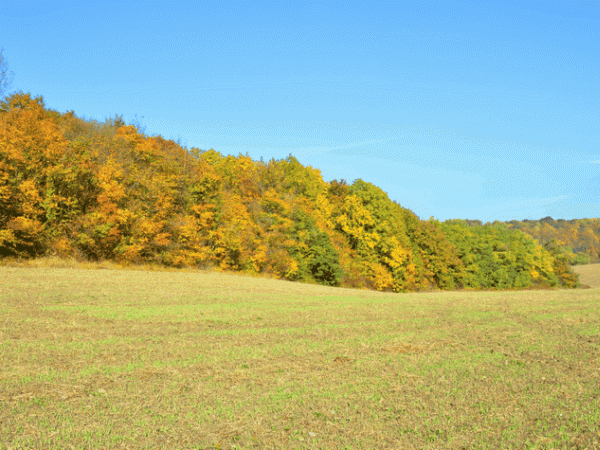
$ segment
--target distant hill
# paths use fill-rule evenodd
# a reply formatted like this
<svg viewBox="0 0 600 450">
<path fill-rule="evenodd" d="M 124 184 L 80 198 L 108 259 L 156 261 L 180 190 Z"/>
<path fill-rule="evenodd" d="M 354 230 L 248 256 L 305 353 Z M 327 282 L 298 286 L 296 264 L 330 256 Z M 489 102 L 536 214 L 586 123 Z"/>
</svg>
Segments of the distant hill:
<svg viewBox="0 0 600 450">
<path fill-rule="evenodd" d="M 42 99 L 19 91 L 0 103 L 0 258 L 32 258 L 55 255 L 85 260 L 109 260 L 124 264 L 156 264 L 175 267 L 209 267 L 307 283 L 395 292 L 465 289 L 577 288 L 581 283 L 568 262 L 581 256 L 572 255 L 556 241 L 542 242 L 555 237 L 579 249 L 598 255 L 596 223 L 585 219 L 557 230 L 546 219 L 533 223 L 487 224 L 461 220 L 445 221 L 421 220 L 411 211 L 390 200 L 381 188 L 357 178 L 351 185 L 344 180 L 325 182 L 318 169 L 301 165 L 291 154 L 285 160 L 253 161 L 248 155 L 224 156 L 214 150 L 187 149 L 160 136 L 147 137 L 137 126 L 125 124 L 120 116 L 101 123 L 76 117 L 73 111 L 62 113 L 46 108 Z"/>
<path fill-rule="evenodd" d="M 594 264 L 600 262 L 600 219 L 596 218 L 567 220 L 561 219 L 554 220 L 551 216 L 547 216 L 537 221 L 533 220 L 514 221 L 504 222 L 494 221 L 491 225 L 499 223 L 505 224 L 511 229 L 519 230 L 535 239 L 541 246 L 555 240 L 564 252 L 569 255 L 569 261 L 571 265 Z M 478 220 L 465 220 L 469 226 L 483 226 L 482 222 Z"/>
</svg>

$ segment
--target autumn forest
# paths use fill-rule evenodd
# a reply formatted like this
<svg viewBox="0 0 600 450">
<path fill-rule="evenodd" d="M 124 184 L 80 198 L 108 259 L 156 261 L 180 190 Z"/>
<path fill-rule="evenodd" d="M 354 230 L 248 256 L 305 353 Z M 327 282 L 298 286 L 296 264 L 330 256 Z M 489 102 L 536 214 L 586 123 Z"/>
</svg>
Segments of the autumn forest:
<svg viewBox="0 0 600 450">
<path fill-rule="evenodd" d="M 448 290 L 578 288 L 580 283 L 571 266 L 599 262 L 600 219 L 517 221 L 486 224 L 470 220 L 420 220 L 412 211 L 391 200 L 381 188 L 357 178 L 351 185 L 344 180 L 325 182 L 318 169 L 301 165 L 292 155 L 283 160 L 254 161 L 247 156 L 224 156 L 215 150 L 185 149 L 171 140 L 146 136 L 138 126 L 125 124 L 120 116 L 102 123 L 78 118 L 72 110 L 63 114 L 45 107 L 43 98 L 20 92 L 8 96 L 0 105 L 0 257 L 29 258 L 51 255 L 96 261 L 111 260 L 125 265 L 146 263 L 174 267 L 192 267 L 234 271 L 299 282 L 393 292 Z"/>
</svg>

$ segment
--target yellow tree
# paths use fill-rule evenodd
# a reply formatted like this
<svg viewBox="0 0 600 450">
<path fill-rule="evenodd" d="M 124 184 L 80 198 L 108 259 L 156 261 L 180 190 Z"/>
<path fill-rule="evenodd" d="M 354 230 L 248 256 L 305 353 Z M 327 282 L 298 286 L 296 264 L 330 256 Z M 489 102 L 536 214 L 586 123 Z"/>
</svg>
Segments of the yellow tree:
<svg viewBox="0 0 600 450">
<path fill-rule="evenodd" d="M 62 166 L 59 162 L 68 144 L 59 131 L 52 114 L 48 114 L 44 109 L 43 96 L 32 99 L 30 95 L 20 92 L 11 96 L 0 104 L 0 252 L 5 255 L 22 256 L 33 256 L 45 253 L 48 243 L 60 221 L 69 215 L 76 206 L 72 200 L 57 192 L 53 183 L 56 179 L 68 176 L 69 169 Z"/>
</svg>

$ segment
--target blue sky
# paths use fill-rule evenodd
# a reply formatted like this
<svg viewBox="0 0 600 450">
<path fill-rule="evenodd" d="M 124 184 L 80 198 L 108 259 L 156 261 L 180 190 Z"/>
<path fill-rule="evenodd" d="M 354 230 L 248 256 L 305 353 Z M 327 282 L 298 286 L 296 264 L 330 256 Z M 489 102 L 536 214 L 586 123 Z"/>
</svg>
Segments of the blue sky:
<svg viewBox="0 0 600 450">
<path fill-rule="evenodd" d="M 572 219 L 600 217 L 600 1 L 384 1 L 176 1 L 7 1 L 0 2 L 0 48 L 14 79 L 7 92 L 21 91 L 43 96 L 47 107 L 63 112 L 73 109 L 77 116 L 101 121 L 119 114 L 130 125 L 135 115 L 147 134 L 180 141 L 184 147 L 213 148 L 225 155 L 247 154 L 255 160 L 287 157 L 291 153 L 304 165 L 320 169 L 325 181 L 360 178 L 381 187 L 391 198 L 425 220 L 432 216 L 441 221 L 456 218 L 486 221 L 552 218 Z"/>
</svg>

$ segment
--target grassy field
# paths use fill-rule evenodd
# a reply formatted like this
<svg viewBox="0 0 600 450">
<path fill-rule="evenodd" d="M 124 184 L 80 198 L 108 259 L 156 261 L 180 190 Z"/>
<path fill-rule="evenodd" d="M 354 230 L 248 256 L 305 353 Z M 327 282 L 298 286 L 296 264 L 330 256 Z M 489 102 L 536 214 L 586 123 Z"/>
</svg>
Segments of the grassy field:
<svg viewBox="0 0 600 450">
<path fill-rule="evenodd" d="M 106 264 L 86 266 L 47 259 L 27 267 L 0 266 L 0 449 L 86 449 L 90 448 L 177 449 L 595 449 L 600 447 L 600 286 L 596 285 L 598 267 L 576 267 L 589 273 L 581 278 L 591 289 L 544 291 L 395 294 L 308 285 L 283 281 L 195 271 L 118 270 Z"/>
</svg>

